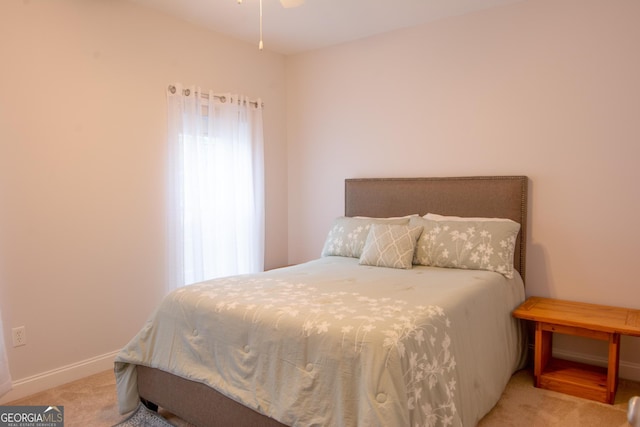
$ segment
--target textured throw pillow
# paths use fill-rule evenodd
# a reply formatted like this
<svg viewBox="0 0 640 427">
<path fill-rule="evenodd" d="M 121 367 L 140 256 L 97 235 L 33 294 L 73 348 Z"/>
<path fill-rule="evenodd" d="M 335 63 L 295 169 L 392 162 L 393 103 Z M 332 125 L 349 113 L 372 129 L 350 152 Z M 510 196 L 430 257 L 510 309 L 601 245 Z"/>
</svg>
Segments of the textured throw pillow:
<svg viewBox="0 0 640 427">
<path fill-rule="evenodd" d="M 494 271 L 502 274 L 508 278 L 513 278 L 515 245 L 520 226 L 517 222 L 507 219 L 458 218 L 454 219 L 434 219 L 416 217 L 410 220 L 410 226 L 423 226 L 424 230 L 417 244 L 413 263 L 430 266 Z"/>
<path fill-rule="evenodd" d="M 371 226 L 373 224 L 408 224 L 411 217 L 417 217 L 417 215 L 404 217 L 392 218 L 349 217 L 340 217 L 336 218 L 328 234 L 322 251 L 321 256 L 339 256 L 360 258 Z"/>
<path fill-rule="evenodd" d="M 407 225 L 387 224 L 373 224 L 370 229 L 359 263 L 365 265 L 405 269 L 411 268 L 415 249 L 417 241 L 423 229 L 419 226 L 411 227 Z"/>
</svg>

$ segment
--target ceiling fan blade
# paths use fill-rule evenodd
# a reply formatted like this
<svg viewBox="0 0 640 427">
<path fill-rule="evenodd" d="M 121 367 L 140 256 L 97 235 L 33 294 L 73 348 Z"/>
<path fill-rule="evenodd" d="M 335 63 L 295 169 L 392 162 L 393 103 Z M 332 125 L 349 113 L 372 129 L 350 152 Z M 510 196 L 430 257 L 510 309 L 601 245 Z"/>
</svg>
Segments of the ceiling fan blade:
<svg viewBox="0 0 640 427">
<path fill-rule="evenodd" d="M 290 8 L 297 7 L 303 4 L 304 2 L 304 0 L 280 0 L 281 5 L 285 8 Z"/>
</svg>

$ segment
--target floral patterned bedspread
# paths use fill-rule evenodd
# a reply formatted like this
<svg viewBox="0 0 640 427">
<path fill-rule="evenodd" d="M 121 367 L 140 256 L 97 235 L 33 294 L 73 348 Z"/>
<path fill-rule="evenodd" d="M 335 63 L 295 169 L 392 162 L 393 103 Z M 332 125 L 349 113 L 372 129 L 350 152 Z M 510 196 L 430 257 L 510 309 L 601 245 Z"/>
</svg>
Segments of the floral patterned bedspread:
<svg viewBox="0 0 640 427">
<path fill-rule="evenodd" d="M 508 280 L 498 273 L 425 267 L 403 270 L 360 266 L 354 258 L 327 257 L 301 265 L 259 274 L 218 279 L 181 288 L 168 295 L 140 332 L 116 357 L 116 372 L 120 410 L 126 412 L 136 407 L 138 400 L 133 372 L 135 364 L 157 367 L 189 379 L 205 383 L 241 403 L 290 426 L 473 426 L 495 404 L 513 371 L 518 368 L 522 355 L 520 328 L 509 312 L 525 298 L 520 278 Z"/>
</svg>

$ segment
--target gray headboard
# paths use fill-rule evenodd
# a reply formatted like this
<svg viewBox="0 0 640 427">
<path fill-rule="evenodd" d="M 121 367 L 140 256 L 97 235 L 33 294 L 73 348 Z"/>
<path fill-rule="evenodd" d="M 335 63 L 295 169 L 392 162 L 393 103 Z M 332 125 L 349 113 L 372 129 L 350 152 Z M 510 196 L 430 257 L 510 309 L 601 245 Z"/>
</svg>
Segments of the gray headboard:
<svg viewBox="0 0 640 427">
<path fill-rule="evenodd" d="M 381 178 L 347 179 L 345 183 L 345 216 L 356 216 L 385 217 L 432 213 L 468 217 L 486 217 L 509 218 L 521 224 L 521 230 L 518 237 L 514 258 L 514 264 L 524 281 L 526 266 L 527 207 L 528 181 L 527 176 L 480 176 L 474 177 L 397 178 Z"/>
</svg>

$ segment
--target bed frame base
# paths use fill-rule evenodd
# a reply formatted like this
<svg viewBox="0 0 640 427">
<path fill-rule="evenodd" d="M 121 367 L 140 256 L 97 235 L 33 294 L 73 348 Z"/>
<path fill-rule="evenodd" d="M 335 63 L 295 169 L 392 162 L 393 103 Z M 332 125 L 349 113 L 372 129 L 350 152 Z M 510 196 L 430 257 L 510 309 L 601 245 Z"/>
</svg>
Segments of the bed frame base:
<svg viewBox="0 0 640 427">
<path fill-rule="evenodd" d="M 212 389 L 204 384 L 187 380 L 160 370 L 138 365 L 136 368 L 138 380 L 138 390 L 143 404 L 154 411 L 161 407 L 184 420 L 199 427 L 286 427 L 284 424 L 250 409 Z"/>
</svg>

